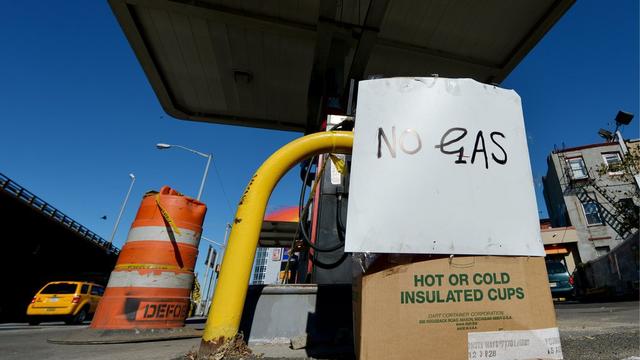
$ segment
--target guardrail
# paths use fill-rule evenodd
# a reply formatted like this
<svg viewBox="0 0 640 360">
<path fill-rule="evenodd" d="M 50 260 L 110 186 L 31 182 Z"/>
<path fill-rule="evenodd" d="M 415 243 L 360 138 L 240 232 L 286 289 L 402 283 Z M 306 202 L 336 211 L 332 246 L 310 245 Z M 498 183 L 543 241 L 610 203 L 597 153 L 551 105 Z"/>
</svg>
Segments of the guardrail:
<svg viewBox="0 0 640 360">
<path fill-rule="evenodd" d="M 108 253 L 119 254 L 119 249 L 112 244 L 66 215 L 62 212 L 46 202 L 1 173 L 0 174 L 0 190 L 1 190 L 23 201 L 46 216 L 49 216 L 52 220 L 56 221 L 90 241 L 104 248 Z"/>
</svg>

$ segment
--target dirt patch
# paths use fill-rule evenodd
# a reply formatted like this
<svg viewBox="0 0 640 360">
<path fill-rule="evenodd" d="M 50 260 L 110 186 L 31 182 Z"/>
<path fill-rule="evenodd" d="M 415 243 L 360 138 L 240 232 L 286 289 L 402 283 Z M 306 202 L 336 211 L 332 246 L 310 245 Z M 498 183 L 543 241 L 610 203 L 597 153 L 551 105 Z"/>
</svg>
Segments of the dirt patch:
<svg viewBox="0 0 640 360">
<path fill-rule="evenodd" d="M 639 340 L 640 334 L 637 329 L 633 331 L 575 336 L 561 336 L 562 348 L 565 360 L 615 360 L 631 358 L 640 356 Z"/>
</svg>

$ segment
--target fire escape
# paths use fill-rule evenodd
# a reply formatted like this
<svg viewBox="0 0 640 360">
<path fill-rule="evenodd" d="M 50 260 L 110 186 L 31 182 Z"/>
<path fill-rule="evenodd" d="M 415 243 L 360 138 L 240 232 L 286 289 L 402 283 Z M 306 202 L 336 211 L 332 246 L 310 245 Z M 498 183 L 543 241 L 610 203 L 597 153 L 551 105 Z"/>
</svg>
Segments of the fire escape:
<svg viewBox="0 0 640 360">
<path fill-rule="evenodd" d="M 561 181 L 565 187 L 564 191 L 566 195 L 575 195 L 583 205 L 594 202 L 597 206 L 599 215 L 603 222 L 613 229 L 622 239 L 626 239 L 638 230 L 638 212 L 637 207 L 633 202 L 629 203 L 627 199 L 621 199 L 614 195 L 604 186 L 598 183 L 600 179 L 600 175 L 595 173 L 592 169 L 586 169 L 588 175 L 584 177 L 575 177 L 567 158 L 562 152 L 558 152 L 558 158 L 563 172 Z"/>
</svg>

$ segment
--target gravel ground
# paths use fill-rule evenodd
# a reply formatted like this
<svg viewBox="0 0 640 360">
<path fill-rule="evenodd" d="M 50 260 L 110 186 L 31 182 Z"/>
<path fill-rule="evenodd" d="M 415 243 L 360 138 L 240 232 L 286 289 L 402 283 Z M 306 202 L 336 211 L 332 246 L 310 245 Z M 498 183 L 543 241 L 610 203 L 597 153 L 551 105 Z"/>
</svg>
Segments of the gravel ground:
<svg viewBox="0 0 640 360">
<path fill-rule="evenodd" d="M 563 335 L 561 332 L 562 348 L 565 360 L 617 360 L 640 356 L 640 331 L 636 329 L 622 332 L 588 335 Z"/>
<path fill-rule="evenodd" d="M 556 312 L 562 343 L 564 357 L 568 360 L 601 360 L 612 359 L 619 360 L 634 357 L 640 357 L 640 309 L 638 301 L 628 302 L 594 303 L 581 303 L 569 302 L 556 304 Z"/>
</svg>

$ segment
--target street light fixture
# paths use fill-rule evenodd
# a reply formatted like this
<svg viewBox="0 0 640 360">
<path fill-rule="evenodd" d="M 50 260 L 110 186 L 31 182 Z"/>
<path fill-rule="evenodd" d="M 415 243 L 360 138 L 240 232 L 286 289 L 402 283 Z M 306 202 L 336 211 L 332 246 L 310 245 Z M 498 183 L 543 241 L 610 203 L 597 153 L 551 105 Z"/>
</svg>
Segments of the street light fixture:
<svg viewBox="0 0 640 360">
<path fill-rule="evenodd" d="M 207 158 L 207 161 L 204 173 L 196 199 L 200 200 L 204 187 L 209 168 L 212 158 L 212 154 L 208 154 L 197 151 L 184 146 L 179 145 L 162 143 L 156 144 L 156 148 L 161 150 L 168 149 L 173 147 L 182 149 L 193 153 L 203 157 Z"/>
<path fill-rule="evenodd" d="M 117 218 L 110 238 L 109 243 L 112 243 L 114 239 L 120 220 L 122 216 L 127 203 L 133 186 L 135 182 L 136 176 L 132 173 L 130 173 L 129 176 L 131 178 L 131 182 L 128 190 L 120 210 L 119 214 Z"/>
<path fill-rule="evenodd" d="M 207 238 L 203 236 L 201 236 L 201 239 L 211 243 L 220 247 L 223 249 L 224 249 L 225 245 L 226 244 L 220 243 L 211 239 Z"/>
</svg>

